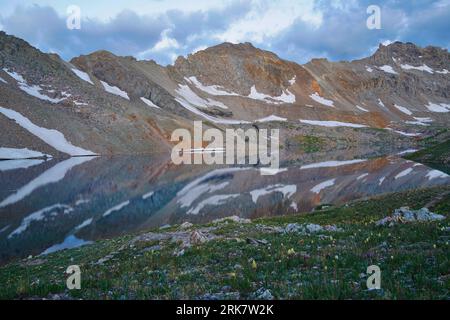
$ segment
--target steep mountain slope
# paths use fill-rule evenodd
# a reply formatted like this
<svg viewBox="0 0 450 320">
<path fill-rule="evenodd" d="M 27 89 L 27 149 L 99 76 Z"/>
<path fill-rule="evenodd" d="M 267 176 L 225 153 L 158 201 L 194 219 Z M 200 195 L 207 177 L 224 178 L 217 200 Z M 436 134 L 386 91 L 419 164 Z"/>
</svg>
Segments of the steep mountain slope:
<svg viewBox="0 0 450 320">
<path fill-rule="evenodd" d="M 0 32 L 0 125 L 2 129 L 0 147 L 26 148 L 54 156 L 98 154 L 138 154 L 170 151 L 170 135 L 175 128 L 192 128 L 192 120 L 204 120 L 206 126 L 213 126 L 223 129 L 229 126 L 249 127 L 253 125 L 281 128 L 282 145 L 299 134 L 324 135 L 372 143 L 389 135 L 400 141 L 419 139 L 442 127 L 447 127 L 450 120 L 450 56 L 448 51 L 433 47 L 421 48 L 409 43 L 394 43 L 388 46 L 381 46 L 372 57 L 350 62 L 332 62 L 322 59 L 315 59 L 305 65 L 287 61 L 270 52 L 258 49 L 248 43 L 240 44 L 224 43 L 176 60 L 173 66 L 163 67 L 152 61 L 139 61 L 132 57 L 119 57 L 105 51 L 100 51 L 65 62 L 56 55 L 42 53 L 24 41 Z M 370 128 L 389 129 L 382 133 Z M 336 130 L 328 127 L 348 127 Z"/>
<path fill-rule="evenodd" d="M 119 95 L 120 91 L 79 70 L 74 66 L 61 60 L 58 56 L 44 54 L 19 39 L 0 33 L 0 77 L 4 79 L 0 83 L 0 122 L 2 129 L 0 140 L 0 147 L 27 147 L 38 149 L 54 156 L 67 155 L 81 155 L 85 153 L 105 154 L 138 153 L 146 153 L 170 150 L 167 142 L 173 129 L 185 125 L 183 119 L 158 109 L 149 107 L 142 103 L 138 105 Z M 88 152 L 68 152 L 64 145 L 70 144 Z M 26 122 L 20 124 L 20 119 Z"/>
</svg>

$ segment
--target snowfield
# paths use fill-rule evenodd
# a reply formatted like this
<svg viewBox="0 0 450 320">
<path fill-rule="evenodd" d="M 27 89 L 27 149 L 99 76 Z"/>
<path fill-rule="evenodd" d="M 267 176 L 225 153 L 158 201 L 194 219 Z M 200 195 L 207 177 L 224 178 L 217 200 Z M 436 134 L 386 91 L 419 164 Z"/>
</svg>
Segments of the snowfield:
<svg viewBox="0 0 450 320">
<path fill-rule="evenodd" d="M 366 112 L 370 112 L 370 111 L 358 105 L 355 107 L 361 111 Z"/>
<path fill-rule="evenodd" d="M 296 75 L 294 75 L 294 76 L 290 81 L 289 79 L 289 83 L 292 87 L 296 82 Z"/>
<path fill-rule="evenodd" d="M 226 195 L 215 195 L 200 202 L 195 208 L 192 208 L 186 213 L 189 214 L 197 215 L 204 207 L 209 206 L 217 206 L 225 204 L 227 202 L 232 199 L 236 198 L 240 196 L 240 194 L 230 194 Z"/>
<path fill-rule="evenodd" d="M 301 123 L 312 125 L 327 127 L 345 127 L 360 128 L 364 128 L 368 127 L 366 125 L 350 123 L 343 122 L 337 121 L 328 121 L 308 120 L 300 120 Z"/>
<path fill-rule="evenodd" d="M 119 96 L 125 99 L 130 100 L 130 99 L 127 93 L 119 88 L 115 86 L 112 86 L 107 83 L 103 81 L 101 81 L 102 84 L 106 92 Z"/>
<path fill-rule="evenodd" d="M 108 216 L 114 212 L 116 212 L 122 210 L 122 209 L 130 204 L 130 201 L 126 201 L 113 207 L 108 210 L 101 216 L 106 217 Z"/>
<path fill-rule="evenodd" d="M 33 123 L 27 118 L 21 114 L 13 110 L 5 108 L 0 106 L 0 113 L 10 119 L 15 121 L 18 125 L 25 129 L 29 132 L 42 140 L 46 143 L 51 146 L 55 149 L 61 152 L 74 156 L 91 155 L 95 155 L 93 152 L 77 147 L 68 142 L 62 133 L 56 130 L 52 129 L 48 129 L 38 126 Z"/>
<path fill-rule="evenodd" d="M 444 74 L 445 75 L 450 73 L 447 69 L 443 69 L 442 71 L 436 71 L 436 73 L 440 74 Z"/>
<path fill-rule="evenodd" d="M 402 64 L 401 67 L 402 69 L 407 70 L 415 70 L 427 72 L 431 74 L 435 73 L 434 72 L 434 70 L 426 65 L 426 64 L 421 65 L 423 66 L 419 66 L 417 67 L 406 64 Z"/>
<path fill-rule="evenodd" d="M 285 118 L 279 117 L 275 115 L 272 115 L 258 120 L 255 122 L 284 122 L 288 120 Z"/>
<path fill-rule="evenodd" d="M 255 85 L 254 84 L 251 88 L 251 92 L 248 96 L 248 98 L 262 101 L 266 103 L 273 104 L 291 104 L 295 103 L 296 99 L 295 95 L 290 92 L 289 90 L 283 91 L 281 95 L 279 96 L 272 96 L 268 95 L 258 92 Z"/>
<path fill-rule="evenodd" d="M 379 69 L 387 73 L 397 75 L 398 73 L 394 70 L 392 66 L 388 65 L 384 65 L 384 66 L 379 67 Z"/>
<path fill-rule="evenodd" d="M 398 134 L 409 137 L 417 137 L 421 135 L 420 133 L 409 133 L 398 130 L 395 130 L 391 128 L 384 128 L 387 130 L 392 131 Z"/>
<path fill-rule="evenodd" d="M 20 89 L 28 94 L 41 100 L 50 102 L 56 104 L 66 99 L 67 98 L 61 98 L 59 99 L 55 98 L 51 98 L 48 96 L 40 92 L 41 91 L 43 90 L 40 86 L 36 85 L 29 85 L 23 77 L 17 73 L 12 71 L 10 71 L 7 69 L 3 69 L 7 74 L 16 80 L 18 85 Z M 65 94 L 63 94 L 67 97 L 71 95 Z"/>
<path fill-rule="evenodd" d="M 216 85 L 209 86 L 205 86 L 194 76 L 187 78 L 184 79 L 188 82 L 192 83 L 198 89 L 208 94 L 216 96 L 239 96 L 239 94 L 232 92 L 228 92 L 222 89 L 220 86 Z"/>
<path fill-rule="evenodd" d="M 405 107 L 400 106 L 396 104 L 394 104 L 395 109 L 396 108 L 400 111 L 408 115 L 412 115 L 413 114 L 410 110 Z"/>
<path fill-rule="evenodd" d="M 331 107 L 334 107 L 334 101 L 326 99 L 322 97 L 316 92 L 316 93 L 310 95 L 311 99 L 312 99 L 317 102 L 323 105 Z"/>
<path fill-rule="evenodd" d="M 295 185 L 286 185 L 279 184 L 275 185 L 267 186 L 266 188 L 254 190 L 250 192 L 250 194 L 254 203 L 257 204 L 258 199 L 263 196 L 273 193 L 279 192 L 283 194 L 283 198 L 289 198 L 293 196 L 297 191 L 297 186 Z"/>
<path fill-rule="evenodd" d="M 209 115 L 199 110 L 198 107 L 205 108 L 216 105 L 221 103 L 210 99 L 206 100 L 202 98 L 197 95 L 186 85 L 179 85 L 179 87 L 176 91 L 178 97 L 174 99 L 179 103 L 186 109 L 214 123 L 227 124 L 240 124 L 249 123 L 248 121 L 236 120 L 232 120 L 217 118 Z"/>
<path fill-rule="evenodd" d="M 161 108 L 148 99 L 144 97 L 139 98 L 147 105 L 154 108 L 160 109 Z"/>
<path fill-rule="evenodd" d="M 414 117 L 415 121 L 406 121 L 407 124 L 417 125 L 424 126 L 430 126 L 430 124 L 429 123 L 434 121 L 430 118 L 426 117 Z"/>
<path fill-rule="evenodd" d="M 382 107 L 387 110 L 387 108 L 381 99 L 378 99 L 378 104 Z"/>
<path fill-rule="evenodd" d="M 450 112 L 450 104 L 438 104 L 432 103 L 430 102 L 426 107 L 429 111 L 439 113 L 446 113 Z"/>
<path fill-rule="evenodd" d="M 75 68 L 70 69 L 81 79 L 93 85 L 95 85 L 94 84 L 87 73 L 84 72 Z"/>
</svg>

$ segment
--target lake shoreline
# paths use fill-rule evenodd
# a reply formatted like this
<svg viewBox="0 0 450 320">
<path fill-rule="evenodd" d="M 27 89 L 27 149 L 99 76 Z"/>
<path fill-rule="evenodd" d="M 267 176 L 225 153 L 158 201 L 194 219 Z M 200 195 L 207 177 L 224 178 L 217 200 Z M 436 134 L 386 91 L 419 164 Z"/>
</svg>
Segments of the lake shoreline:
<svg viewBox="0 0 450 320">
<path fill-rule="evenodd" d="M 310 299 L 448 299 L 448 272 L 450 259 L 448 221 L 401 224 L 390 227 L 376 226 L 376 221 L 392 214 L 395 209 L 405 206 L 417 209 L 432 203 L 432 211 L 448 217 L 450 205 L 450 185 L 422 190 L 415 190 L 379 196 L 371 199 L 354 201 L 342 206 L 323 209 L 310 214 L 271 217 L 249 221 L 245 219 L 223 220 L 204 225 L 184 225 L 101 241 L 82 247 L 30 258 L 0 268 L 0 299 L 56 298 L 68 299 Z M 366 287 L 366 268 L 372 264 L 379 265 L 382 271 L 382 290 L 369 291 Z M 82 284 L 82 290 L 67 290 L 65 269 L 70 265 L 80 265 Z M 300 232 L 285 232 L 287 227 L 295 224 L 300 226 L 315 225 L 324 229 L 316 233 Z"/>
</svg>

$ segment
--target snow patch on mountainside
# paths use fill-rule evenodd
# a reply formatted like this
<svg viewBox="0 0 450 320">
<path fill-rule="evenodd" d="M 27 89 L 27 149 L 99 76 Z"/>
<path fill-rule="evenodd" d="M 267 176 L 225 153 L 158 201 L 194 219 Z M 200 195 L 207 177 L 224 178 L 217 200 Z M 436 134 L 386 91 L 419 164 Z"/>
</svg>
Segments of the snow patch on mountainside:
<svg viewBox="0 0 450 320">
<path fill-rule="evenodd" d="M 248 121 L 236 120 L 232 120 L 217 118 L 209 115 L 199 110 L 198 107 L 203 108 L 207 108 L 216 105 L 220 103 L 210 99 L 207 100 L 203 99 L 197 95 L 186 85 L 180 85 L 176 92 L 179 96 L 174 99 L 186 109 L 210 121 L 215 123 L 226 124 L 240 124 L 249 123 Z"/>
<path fill-rule="evenodd" d="M 366 125 L 351 123 L 342 122 L 338 121 L 328 121 L 308 120 L 300 120 L 301 123 L 312 125 L 327 127 L 346 127 L 359 128 L 363 128 L 367 127 Z"/>
<path fill-rule="evenodd" d="M 416 137 L 422 135 L 419 133 L 409 133 L 398 130 L 395 130 L 391 128 L 384 128 L 387 130 L 392 131 L 398 134 L 409 137 Z"/>
<path fill-rule="evenodd" d="M 122 209 L 130 204 L 130 201 L 126 201 L 124 202 L 119 204 L 111 208 L 104 213 L 102 214 L 104 215 L 101 216 L 106 217 L 115 212 L 122 210 Z"/>
<path fill-rule="evenodd" d="M 432 103 L 430 102 L 426 107 L 429 111 L 439 113 L 446 113 L 450 112 L 450 104 L 438 104 Z"/>
<path fill-rule="evenodd" d="M 84 72 L 75 68 L 70 69 L 81 79 L 93 85 L 95 85 L 94 84 L 87 73 Z"/>
<path fill-rule="evenodd" d="M 275 115 L 272 115 L 258 120 L 255 122 L 284 122 L 288 120 L 285 118 L 279 117 Z"/>
<path fill-rule="evenodd" d="M 405 107 L 400 106 L 396 104 L 394 104 L 394 107 L 398 109 L 400 111 L 408 115 L 412 115 L 412 112 L 408 109 Z"/>
<path fill-rule="evenodd" d="M 291 86 L 295 84 L 296 82 L 296 74 L 290 81 L 289 79 L 289 83 Z"/>
<path fill-rule="evenodd" d="M 283 91 L 281 95 L 279 96 L 273 96 L 267 95 L 263 93 L 258 92 L 255 85 L 254 84 L 251 88 L 251 92 L 248 96 L 248 98 L 262 101 L 266 103 L 273 104 L 281 104 L 285 103 L 287 104 L 291 104 L 295 103 L 296 99 L 295 95 L 290 92 L 289 90 Z"/>
<path fill-rule="evenodd" d="M 424 126 L 430 126 L 430 124 L 429 123 L 434 121 L 430 118 L 426 117 L 414 117 L 415 121 L 406 121 L 407 124 L 417 125 Z"/>
<path fill-rule="evenodd" d="M 378 104 L 383 108 L 387 110 L 387 108 L 381 99 L 378 99 Z"/>
<path fill-rule="evenodd" d="M 434 70 L 426 65 L 427 64 L 423 64 L 422 66 L 415 67 L 417 66 L 413 66 L 406 64 L 402 64 L 401 67 L 402 69 L 407 70 L 415 70 L 427 72 L 431 74 L 435 73 L 434 72 Z"/>
<path fill-rule="evenodd" d="M 199 96 L 186 85 L 179 85 L 179 89 L 175 91 L 187 102 L 197 107 L 204 108 L 215 107 L 219 107 L 223 109 L 228 109 L 228 107 L 222 103 L 221 102 L 210 99 L 204 99 Z"/>
<path fill-rule="evenodd" d="M 119 88 L 115 86 L 112 86 L 107 83 L 103 81 L 101 81 L 102 84 L 106 92 L 119 96 L 125 99 L 130 100 L 130 99 L 127 93 Z"/>
<path fill-rule="evenodd" d="M 199 213 L 204 207 L 209 206 L 218 206 L 223 204 L 227 202 L 232 199 L 236 198 L 240 196 L 240 194 L 229 194 L 227 195 L 215 195 L 200 202 L 195 208 L 191 208 L 187 213 L 188 214 L 193 214 L 195 215 Z"/>
<path fill-rule="evenodd" d="M 39 138 L 52 147 L 57 150 L 72 156 L 96 155 L 92 152 L 73 145 L 68 141 L 66 139 L 62 133 L 56 130 L 52 129 L 48 129 L 38 126 L 33 123 L 27 118 L 21 114 L 11 109 L 8 109 L 0 106 L 0 113 L 10 119 L 15 121 L 18 125 L 25 129 L 32 134 Z"/>
<path fill-rule="evenodd" d="M 334 107 L 334 101 L 326 99 L 322 97 L 316 92 L 316 93 L 310 95 L 311 99 L 312 99 L 317 102 L 323 105 L 331 107 Z"/>
<path fill-rule="evenodd" d="M 250 194 L 252 198 L 252 201 L 256 204 L 259 198 L 268 194 L 279 192 L 283 194 L 283 198 L 289 198 L 294 195 L 297 191 L 297 186 L 295 185 L 286 185 L 278 184 L 276 185 L 272 185 L 267 187 L 263 189 L 259 189 L 251 191 Z"/>
<path fill-rule="evenodd" d="M 47 101 L 55 104 L 60 102 L 66 99 L 65 97 L 59 99 L 55 98 L 51 98 L 48 96 L 40 92 L 43 90 L 39 85 L 29 85 L 23 77 L 17 73 L 12 71 L 10 71 L 7 69 L 3 69 L 6 73 L 16 80 L 18 85 L 20 89 L 28 94 L 41 100 Z M 65 94 L 63 94 L 67 97 L 71 95 Z"/>
<path fill-rule="evenodd" d="M 444 74 L 445 75 L 450 73 L 450 71 L 446 69 L 441 70 L 443 71 L 436 71 L 436 73 L 440 74 Z"/>
<path fill-rule="evenodd" d="M 219 86 L 218 85 L 206 86 L 201 83 L 195 76 L 191 76 L 193 77 L 185 78 L 185 80 L 193 84 L 198 89 L 208 94 L 216 96 L 239 96 L 239 94 L 232 92 L 228 92 L 224 90 Z"/>
<path fill-rule="evenodd" d="M 369 112 L 370 111 L 366 109 L 358 105 L 355 107 L 361 111 L 365 112 Z"/>
<path fill-rule="evenodd" d="M 1 77 L 0 78 L 0 82 L 2 82 L 6 84 L 9 83 Z"/>
<path fill-rule="evenodd" d="M 392 74 L 393 74 L 397 75 L 398 73 L 394 70 L 392 66 L 388 65 L 382 65 L 384 66 L 379 67 L 379 69 L 387 73 Z"/>
<path fill-rule="evenodd" d="M 144 97 L 139 98 L 147 105 L 154 108 L 160 109 L 161 108 L 148 99 Z"/>
</svg>

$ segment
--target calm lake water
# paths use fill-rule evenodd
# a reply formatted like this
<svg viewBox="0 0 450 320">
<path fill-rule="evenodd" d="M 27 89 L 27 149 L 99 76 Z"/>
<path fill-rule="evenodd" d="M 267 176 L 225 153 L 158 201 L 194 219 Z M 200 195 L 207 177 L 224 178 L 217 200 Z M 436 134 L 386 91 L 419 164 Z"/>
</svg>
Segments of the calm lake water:
<svg viewBox="0 0 450 320">
<path fill-rule="evenodd" d="M 98 239 L 115 237 L 145 229 L 177 224 L 187 221 L 201 223 L 224 217 L 235 215 L 251 218 L 308 212 L 323 204 L 341 204 L 347 201 L 385 193 L 450 184 L 450 176 L 422 165 L 393 156 L 370 159 L 335 159 L 328 157 L 307 162 L 291 164 L 270 175 L 262 175 L 263 169 L 256 167 L 217 167 L 193 165 L 177 166 L 172 164 L 166 156 L 146 157 L 83 157 L 48 161 L 38 160 L 0 161 L 0 263 L 31 255 L 37 255 L 86 244 Z"/>
</svg>

